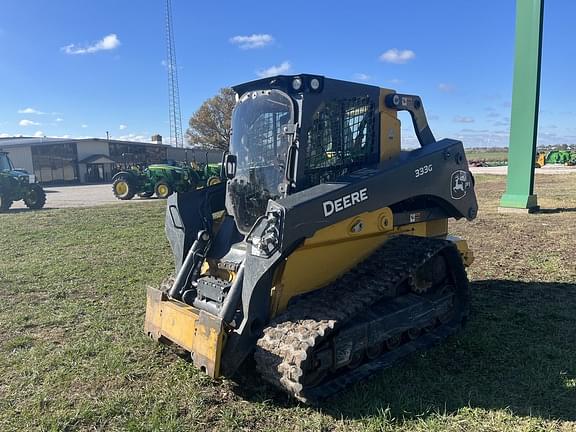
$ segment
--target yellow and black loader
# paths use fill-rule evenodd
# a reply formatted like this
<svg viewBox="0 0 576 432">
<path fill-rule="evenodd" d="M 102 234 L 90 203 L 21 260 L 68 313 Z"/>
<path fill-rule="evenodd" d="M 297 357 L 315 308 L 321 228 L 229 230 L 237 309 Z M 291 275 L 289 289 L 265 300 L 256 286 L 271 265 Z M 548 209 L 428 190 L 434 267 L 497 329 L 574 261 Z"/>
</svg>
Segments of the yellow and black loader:
<svg viewBox="0 0 576 432">
<path fill-rule="evenodd" d="M 451 139 L 436 140 L 428 125 L 420 98 L 369 85 L 347 82 L 314 75 L 294 75 L 267 78 L 235 86 L 238 101 L 233 113 L 230 149 L 222 161 L 227 182 L 170 197 L 167 205 L 166 230 L 176 261 L 176 276 L 166 289 L 148 288 L 145 332 L 155 340 L 173 342 L 190 352 L 194 364 L 212 377 L 233 375 L 249 356 L 254 356 L 257 372 L 268 382 L 304 402 L 320 400 L 414 352 L 432 346 L 461 328 L 469 313 L 470 293 L 465 268 L 474 259 L 465 241 L 448 234 L 448 218 L 475 219 L 478 210 L 474 186 L 462 143 Z M 421 147 L 408 151 L 401 150 L 399 111 L 408 111 Z"/>
</svg>

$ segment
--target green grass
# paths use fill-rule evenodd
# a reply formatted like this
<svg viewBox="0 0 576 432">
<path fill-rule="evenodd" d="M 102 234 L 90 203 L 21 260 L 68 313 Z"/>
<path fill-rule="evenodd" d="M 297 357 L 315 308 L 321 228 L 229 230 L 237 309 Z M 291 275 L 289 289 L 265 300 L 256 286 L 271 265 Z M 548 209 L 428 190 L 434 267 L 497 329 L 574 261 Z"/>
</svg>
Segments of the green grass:
<svg viewBox="0 0 576 432">
<path fill-rule="evenodd" d="M 477 188 L 481 206 L 479 217 L 472 223 L 460 221 L 451 224 L 455 232 L 468 238 L 477 260 L 469 270 L 473 291 L 473 314 L 465 330 L 433 350 L 419 354 L 324 403 L 319 409 L 295 403 L 249 376 L 238 381 L 209 379 L 177 355 L 176 351 L 148 340 L 142 333 L 146 285 L 157 285 L 172 269 L 172 259 L 163 231 L 163 203 L 132 204 L 84 209 L 25 211 L 0 215 L 0 243 L 4 248 L 0 265 L 0 431 L 41 430 L 105 430 L 154 431 L 191 430 L 350 431 L 505 431 L 576 430 L 576 225 L 576 176 L 538 176 L 539 202 L 548 209 L 565 209 L 531 216 L 503 215 L 496 212 L 498 199 L 504 189 L 504 177 L 478 175 Z"/>
<path fill-rule="evenodd" d="M 466 149 L 466 156 L 468 160 L 482 160 L 488 162 L 499 162 L 508 160 L 508 151 L 485 151 L 473 149 Z"/>
</svg>

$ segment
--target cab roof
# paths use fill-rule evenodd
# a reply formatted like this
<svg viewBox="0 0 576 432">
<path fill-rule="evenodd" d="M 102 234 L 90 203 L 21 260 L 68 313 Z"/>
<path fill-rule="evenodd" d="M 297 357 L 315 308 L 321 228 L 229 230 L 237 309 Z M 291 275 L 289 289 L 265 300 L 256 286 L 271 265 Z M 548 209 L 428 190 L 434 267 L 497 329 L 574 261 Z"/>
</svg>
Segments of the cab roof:
<svg viewBox="0 0 576 432">
<path fill-rule="evenodd" d="M 240 96 L 249 91 L 265 89 L 275 89 L 282 90 L 288 93 L 321 93 L 326 83 L 330 83 L 334 86 L 361 87 L 372 90 L 380 89 L 380 87 L 367 84 L 350 81 L 339 80 L 325 77 L 321 75 L 307 74 L 297 74 L 295 75 L 278 75 L 251 81 L 232 86 L 232 89 Z M 303 85 L 298 89 L 293 88 L 292 83 L 299 78 Z M 318 80 L 320 85 L 315 90 L 310 84 L 314 79 Z"/>
</svg>

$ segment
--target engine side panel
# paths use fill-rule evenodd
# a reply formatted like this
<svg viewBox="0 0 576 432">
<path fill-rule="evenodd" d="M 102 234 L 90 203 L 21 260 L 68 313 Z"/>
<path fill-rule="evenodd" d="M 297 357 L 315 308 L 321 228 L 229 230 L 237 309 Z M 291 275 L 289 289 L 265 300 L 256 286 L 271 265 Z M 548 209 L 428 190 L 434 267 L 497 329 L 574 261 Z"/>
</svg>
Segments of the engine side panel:
<svg viewBox="0 0 576 432">
<path fill-rule="evenodd" d="M 399 234 L 406 234 L 427 237 L 438 237 L 447 235 L 448 226 L 447 219 L 443 219 L 400 226 L 392 226 L 393 215 L 389 208 L 361 214 L 320 230 L 312 237 L 308 239 L 288 257 L 274 284 L 271 295 L 271 318 L 284 310 L 292 298 L 298 295 L 321 288 L 332 282 L 362 261 L 392 236 Z"/>
</svg>

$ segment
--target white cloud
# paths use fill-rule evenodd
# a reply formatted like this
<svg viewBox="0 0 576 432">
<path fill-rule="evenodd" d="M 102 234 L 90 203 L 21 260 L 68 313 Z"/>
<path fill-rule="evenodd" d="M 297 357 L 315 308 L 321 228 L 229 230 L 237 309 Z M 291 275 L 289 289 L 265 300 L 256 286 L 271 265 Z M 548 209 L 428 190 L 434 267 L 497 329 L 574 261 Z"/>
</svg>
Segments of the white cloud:
<svg viewBox="0 0 576 432">
<path fill-rule="evenodd" d="M 142 134 L 137 134 L 129 133 L 131 134 L 124 135 L 117 137 L 113 138 L 115 139 L 123 141 L 129 141 L 146 142 L 150 142 L 150 137 Z"/>
<path fill-rule="evenodd" d="M 402 84 L 403 82 L 404 81 L 396 78 L 388 80 L 389 83 L 396 85 Z"/>
<path fill-rule="evenodd" d="M 116 34 L 109 34 L 100 40 L 90 45 L 86 46 L 78 46 L 74 44 L 70 44 L 61 48 L 61 50 L 67 54 L 73 55 L 82 54 L 89 54 L 105 50 L 112 50 L 116 48 L 120 45 L 120 41 Z"/>
<path fill-rule="evenodd" d="M 26 127 L 29 126 L 35 126 L 40 125 L 40 123 L 32 121 L 27 119 L 22 119 L 24 120 L 20 120 L 19 125 L 22 126 Z"/>
<path fill-rule="evenodd" d="M 380 61 L 397 64 L 403 64 L 415 58 L 415 52 L 411 50 L 399 50 L 395 48 L 390 49 L 379 56 Z"/>
<path fill-rule="evenodd" d="M 124 124 L 120 124 L 119 127 L 120 130 L 124 130 L 127 129 L 128 126 Z"/>
<path fill-rule="evenodd" d="M 88 125 L 87 124 L 83 124 L 82 123 L 81 128 L 88 128 Z"/>
<path fill-rule="evenodd" d="M 372 78 L 368 75 L 364 73 L 355 73 L 354 75 L 354 79 L 361 81 L 367 81 L 371 79 Z"/>
<path fill-rule="evenodd" d="M 439 84 L 438 85 L 438 90 L 445 93 L 450 93 L 454 91 L 456 89 L 454 85 L 447 83 L 441 83 Z"/>
<path fill-rule="evenodd" d="M 242 49 L 249 49 L 260 48 L 268 45 L 274 42 L 274 38 L 268 34 L 253 34 L 251 35 L 243 36 L 241 35 L 235 36 L 230 39 L 230 42 L 235 45 L 238 45 Z"/>
<path fill-rule="evenodd" d="M 457 116 L 452 120 L 456 123 L 474 123 L 474 118 L 467 116 Z"/>
<path fill-rule="evenodd" d="M 18 110 L 17 112 L 20 114 L 36 114 L 40 115 L 47 114 L 44 112 L 40 111 L 33 108 L 28 107 L 28 108 Z"/>
<path fill-rule="evenodd" d="M 275 65 L 263 70 L 257 71 L 257 75 L 261 78 L 264 78 L 276 75 L 287 73 L 291 71 L 292 67 L 291 63 L 288 61 L 284 61 L 279 65 Z"/>
<path fill-rule="evenodd" d="M 476 131 L 472 129 L 463 129 L 460 133 L 452 137 L 463 142 L 466 147 L 504 147 L 508 146 L 508 140 L 509 136 L 507 132 L 499 131 L 486 131 L 484 130 Z"/>
<path fill-rule="evenodd" d="M 64 121 L 64 119 L 59 117 L 55 119 L 56 122 L 60 122 Z"/>
<path fill-rule="evenodd" d="M 34 137 L 44 137 L 45 135 L 43 131 L 39 130 L 35 132 Z"/>
</svg>

